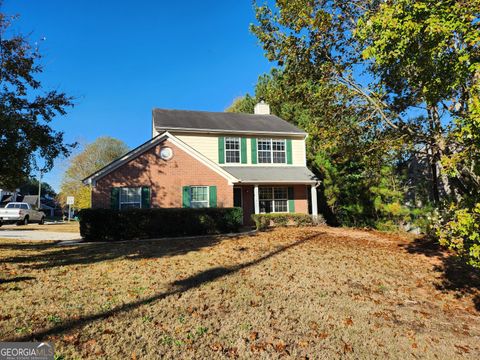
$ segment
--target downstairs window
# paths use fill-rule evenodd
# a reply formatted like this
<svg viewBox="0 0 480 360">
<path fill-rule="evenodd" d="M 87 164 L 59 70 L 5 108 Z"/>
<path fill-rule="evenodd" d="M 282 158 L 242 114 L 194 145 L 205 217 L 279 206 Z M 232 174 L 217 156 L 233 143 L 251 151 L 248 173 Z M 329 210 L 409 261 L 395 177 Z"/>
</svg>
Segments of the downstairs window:
<svg viewBox="0 0 480 360">
<path fill-rule="evenodd" d="M 142 198 L 141 193 L 141 187 L 134 187 L 130 188 L 120 188 L 120 210 L 122 210 L 132 208 L 141 208 L 141 202 Z"/>
<path fill-rule="evenodd" d="M 259 187 L 259 197 L 260 213 L 284 213 L 289 211 L 288 202 L 288 189 L 285 187 Z"/>
</svg>

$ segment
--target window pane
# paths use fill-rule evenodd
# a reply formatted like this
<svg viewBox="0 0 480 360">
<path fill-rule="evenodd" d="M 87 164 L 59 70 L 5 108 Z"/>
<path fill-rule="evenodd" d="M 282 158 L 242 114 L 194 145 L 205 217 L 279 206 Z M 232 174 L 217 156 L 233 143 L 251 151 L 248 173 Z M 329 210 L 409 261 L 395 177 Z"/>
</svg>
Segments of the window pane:
<svg viewBox="0 0 480 360">
<path fill-rule="evenodd" d="M 240 139 L 238 138 L 227 138 L 229 137 L 225 138 L 225 153 L 226 157 L 225 161 L 228 163 L 240 163 Z"/>
<path fill-rule="evenodd" d="M 240 161 L 240 154 L 239 150 L 231 151 L 233 150 L 226 150 L 226 162 L 229 163 L 239 163 Z"/>
<path fill-rule="evenodd" d="M 259 151 L 264 150 L 264 151 L 266 150 L 270 151 L 271 149 L 271 140 L 269 139 L 259 139 L 257 143 L 258 149 Z"/>
<path fill-rule="evenodd" d="M 140 203 L 121 203 L 120 205 L 120 209 L 124 209 L 137 208 L 141 208 Z"/>
<path fill-rule="evenodd" d="M 260 208 L 260 213 L 271 213 L 272 211 L 272 200 L 263 200 L 259 202 Z"/>
<path fill-rule="evenodd" d="M 273 140 L 272 142 L 273 150 L 276 151 L 285 151 L 285 140 Z"/>
<path fill-rule="evenodd" d="M 288 193 L 287 188 L 281 187 L 277 187 L 279 188 L 274 188 L 274 198 L 275 200 L 280 199 L 288 199 Z"/>
<path fill-rule="evenodd" d="M 287 212 L 288 210 L 287 200 L 275 200 L 274 203 L 275 207 L 274 212 Z"/>
<path fill-rule="evenodd" d="M 137 208 L 141 208 L 141 189 L 140 187 L 137 187 L 133 188 L 121 188 L 120 191 L 120 209 Z"/>
<path fill-rule="evenodd" d="M 225 148 L 228 150 L 239 150 L 240 148 L 240 139 L 238 138 L 225 138 Z"/>
<path fill-rule="evenodd" d="M 194 208 L 204 208 L 208 207 L 208 202 L 204 201 L 192 201 L 191 203 L 191 207 Z"/>
<path fill-rule="evenodd" d="M 273 163 L 285 163 L 285 152 L 273 152 Z"/>
<path fill-rule="evenodd" d="M 261 163 L 271 163 L 271 152 L 269 151 L 267 152 L 263 151 L 259 151 L 258 154 L 258 162 Z"/>
<path fill-rule="evenodd" d="M 191 188 L 192 196 L 192 201 L 207 201 L 208 199 L 208 187 L 193 187 Z"/>
<path fill-rule="evenodd" d="M 273 198 L 272 195 L 272 188 L 268 188 L 260 187 L 259 190 L 259 196 L 260 200 L 270 200 Z"/>
<path fill-rule="evenodd" d="M 273 163 L 285 163 L 286 161 L 286 145 L 285 147 L 286 141 L 284 140 L 272 140 L 273 158 Z"/>
</svg>

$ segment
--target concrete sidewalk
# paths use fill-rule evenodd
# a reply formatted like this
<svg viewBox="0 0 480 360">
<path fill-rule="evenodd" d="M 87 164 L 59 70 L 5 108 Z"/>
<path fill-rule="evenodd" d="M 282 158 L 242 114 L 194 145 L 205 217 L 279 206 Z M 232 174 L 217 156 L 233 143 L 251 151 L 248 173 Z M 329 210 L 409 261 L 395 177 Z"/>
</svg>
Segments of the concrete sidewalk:
<svg viewBox="0 0 480 360">
<path fill-rule="evenodd" d="M 65 232 L 55 232 L 36 230 L 14 230 L 0 229 L 0 239 L 2 238 L 18 240 L 38 241 L 47 240 L 61 241 L 70 240 L 81 240 L 81 237 L 79 233 Z"/>
</svg>

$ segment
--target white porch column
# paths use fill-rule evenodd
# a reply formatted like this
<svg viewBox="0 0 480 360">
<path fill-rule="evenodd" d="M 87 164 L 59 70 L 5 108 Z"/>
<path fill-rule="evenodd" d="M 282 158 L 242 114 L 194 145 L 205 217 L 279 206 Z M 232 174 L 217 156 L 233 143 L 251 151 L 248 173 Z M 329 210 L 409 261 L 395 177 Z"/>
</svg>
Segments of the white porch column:
<svg viewBox="0 0 480 360">
<path fill-rule="evenodd" d="M 317 190 L 315 184 L 312 184 L 311 187 L 311 198 L 312 212 L 312 216 L 315 220 L 318 216 L 318 211 L 317 194 Z"/>
<path fill-rule="evenodd" d="M 258 185 L 254 185 L 254 206 L 255 214 L 259 214 L 260 213 L 259 196 L 259 189 Z"/>
</svg>

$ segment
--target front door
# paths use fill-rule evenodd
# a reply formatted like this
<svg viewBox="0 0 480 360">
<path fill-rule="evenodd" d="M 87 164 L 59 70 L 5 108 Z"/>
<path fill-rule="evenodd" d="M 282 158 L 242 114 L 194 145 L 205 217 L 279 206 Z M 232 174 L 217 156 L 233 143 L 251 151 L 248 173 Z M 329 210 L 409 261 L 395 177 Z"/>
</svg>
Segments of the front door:
<svg viewBox="0 0 480 360">
<path fill-rule="evenodd" d="M 243 189 L 239 187 L 234 187 L 233 190 L 233 198 L 234 196 L 233 202 L 233 206 L 235 207 L 239 207 L 243 209 L 243 194 L 242 196 Z M 246 223 L 244 221 L 244 217 L 241 219 L 243 220 L 242 223 Z"/>
<path fill-rule="evenodd" d="M 243 204 L 242 197 L 242 188 L 236 187 L 234 187 L 233 192 L 234 199 L 233 200 L 233 206 L 236 207 L 241 207 L 241 209 Z"/>
</svg>

